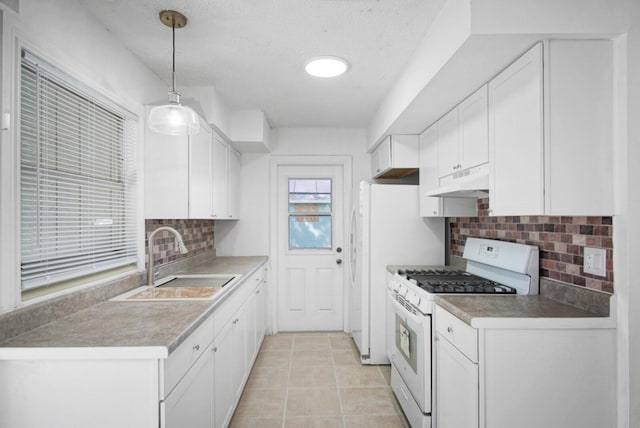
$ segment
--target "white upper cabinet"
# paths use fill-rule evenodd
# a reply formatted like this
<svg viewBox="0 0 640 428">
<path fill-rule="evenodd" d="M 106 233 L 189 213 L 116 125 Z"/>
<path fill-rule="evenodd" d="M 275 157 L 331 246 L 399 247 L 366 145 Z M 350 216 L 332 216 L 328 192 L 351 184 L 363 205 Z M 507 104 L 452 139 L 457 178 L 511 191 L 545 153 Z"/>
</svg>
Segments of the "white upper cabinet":
<svg viewBox="0 0 640 428">
<path fill-rule="evenodd" d="M 208 127 L 202 127 L 201 131 L 197 134 L 189 137 L 189 218 L 210 218 L 212 211 L 212 166 L 210 162 L 212 146 L 212 130 Z"/>
<path fill-rule="evenodd" d="M 375 149 L 371 155 L 371 162 L 372 176 L 375 178 L 402 178 L 417 171 L 418 165 L 418 135 L 392 135 L 386 137 L 379 146 Z"/>
<path fill-rule="evenodd" d="M 211 156 L 211 142 L 212 130 L 204 121 L 200 119 L 200 132 L 193 136 L 174 136 L 158 134 L 147 129 L 145 143 L 145 218 L 166 219 L 211 218 L 211 164 L 209 160 Z"/>
<path fill-rule="evenodd" d="M 239 219 L 239 213 L 240 177 L 241 153 L 230 147 L 229 150 L 229 193 L 228 197 L 229 201 L 229 218 L 234 219 Z"/>
<path fill-rule="evenodd" d="M 218 134 L 214 132 L 213 143 L 213 208 L 212 217 L 215 219 L 228 219 L 228 152 L 229 148 L 227 142 Z"/>
<path fill-rule="evenodd" d="M 614 215 L 613 200 L 612 113 L 613 84 L 612 73 L 612 43 L 604 40 L 556 40 L 537 44 L 489 83 L 490 215 Z"/>
<path fill-rule="evenodd" d="M 200 119 L 200 132 L 191 136 L 172 136 L 160 134 L 147 130 L 145 145 L 145 218 L 154 219 L 239 219 L 238 201 L 240 188 L 239 180 L 240 168 L 240 153 L 231 147 L 224 138 L 211 128 L 204 120 Z"/>
<path fill-rule="evenodd" d="M 466 216 L 473 216 L 477 215 L 477 203 L 476 199 L 470 198 L 446 198 L 430 196 L 426 196 L 425 192 L 437 188 L 439 184 L 438 157 L 438 141 L 439 121 L 423 132 L 419 137 L 419 172 L 420 194 L 420 216 L 425 217 L 443 217 Z"/>
<path fill-rule="evenodd" d="M 238 219 L 239 193 L 240 188 L 239 181 L 240 154 L 221 136 L 214 132 L 213 141 L 212 161 L 213 167 L 213 208 L 212 217 L 219 220 L 228 219 Z"/>
<path fill-rule="evenodd" d="M 487 86 L 485 85 L 471 95 L 438 121 L 438 177 L 444 177 L 488 162 L 488 129 L 487 96 Z"/>
</svg>

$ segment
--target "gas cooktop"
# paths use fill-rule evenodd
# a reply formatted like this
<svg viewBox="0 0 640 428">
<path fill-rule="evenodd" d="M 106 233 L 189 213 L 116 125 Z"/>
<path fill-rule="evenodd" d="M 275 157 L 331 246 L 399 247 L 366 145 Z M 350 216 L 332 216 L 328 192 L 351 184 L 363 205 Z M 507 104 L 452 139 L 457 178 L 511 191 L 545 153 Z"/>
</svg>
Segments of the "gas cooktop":
<svg viewBox="0 0 640 428">
<path fill-rule="evenodd" d="M 435 269 L 401 269 L 397 271 L 397 274 L 429 293 L 461 293 L 484 294 L 518 294 L 515 288 L 484 278 L 462 270 L 450 269 Z"/>
</svg>

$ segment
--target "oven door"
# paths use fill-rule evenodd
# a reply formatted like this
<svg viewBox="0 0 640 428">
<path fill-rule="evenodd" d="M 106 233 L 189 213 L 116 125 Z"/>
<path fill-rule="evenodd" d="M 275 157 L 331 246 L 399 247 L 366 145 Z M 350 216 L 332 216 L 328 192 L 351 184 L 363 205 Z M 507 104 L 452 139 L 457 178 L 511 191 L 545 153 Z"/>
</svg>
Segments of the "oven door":
<svg viewBox="0 0 640 428">
<path fill-rule="evenodd" d="M 431 315 L 424 315 L 412 308 L 408 309 L 396 299 L 397 293 L 388 289 L 388 297 L 389 311 L 388 328 L 391 329 L 389 336 L 391 343 L 388 347 L 389 359 L 400 375 L 423 413 L 431 413 Z"/>
</svg>

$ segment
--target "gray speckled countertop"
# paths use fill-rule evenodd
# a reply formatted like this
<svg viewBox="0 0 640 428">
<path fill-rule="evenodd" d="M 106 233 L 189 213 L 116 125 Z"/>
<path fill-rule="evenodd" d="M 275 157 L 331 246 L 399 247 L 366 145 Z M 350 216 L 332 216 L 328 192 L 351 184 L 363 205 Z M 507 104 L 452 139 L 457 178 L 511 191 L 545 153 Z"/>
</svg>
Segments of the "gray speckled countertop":
<svg viewBox="0 0 640 428">
<path fill-rule="evenodd" d="M 152 346 L 165 347 L 170 353 L 214 311 L 220 301 L 192 300 L 194 301 L 155 301 L 151 302 L 107 301 L 60 319 L 0 344 L 3 348 L 66 347 L 82 348 L 87 347 L 139 347 Z M 242 274 L 243 278 L 233 287 L 241 287 L 247 278 L 267 261 L 267 257 L 214 257 L 207 259 L 183 273 L 196 274 L 222 274 L 229 273 Z"/>
<path fill-rule="evenodd" d="M 475 295 L 471 296 L 449 295 L 436 295 L 435 303 L 466 323 L 474 327 L 510 327 L 521 327 L 527 325 L 534 327 L 545 327 L 560 328 L 580 325 L 598 327 L 611 327 L 613 322 L 609 317 L 572 306 L 539 295 L 507 296 L 487 296 Z"/>
</svg>

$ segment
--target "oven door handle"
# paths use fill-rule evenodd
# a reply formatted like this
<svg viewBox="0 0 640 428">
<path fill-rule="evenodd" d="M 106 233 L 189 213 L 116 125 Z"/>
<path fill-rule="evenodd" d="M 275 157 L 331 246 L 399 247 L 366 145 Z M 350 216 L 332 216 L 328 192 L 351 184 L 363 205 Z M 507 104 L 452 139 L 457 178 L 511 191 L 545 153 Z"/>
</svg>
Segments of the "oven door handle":
<svg viewBox="0 0 640 428">
<path fill-rule="evenodd" d="M 389 299 L 391 300 L 395 310 L 412 321 L 417 324 L 421 324 L 422 322 L 421 317 L 412 313 L 399 303 L 395 298 L 391 292 L 389 292 Z"/>
</svg>

